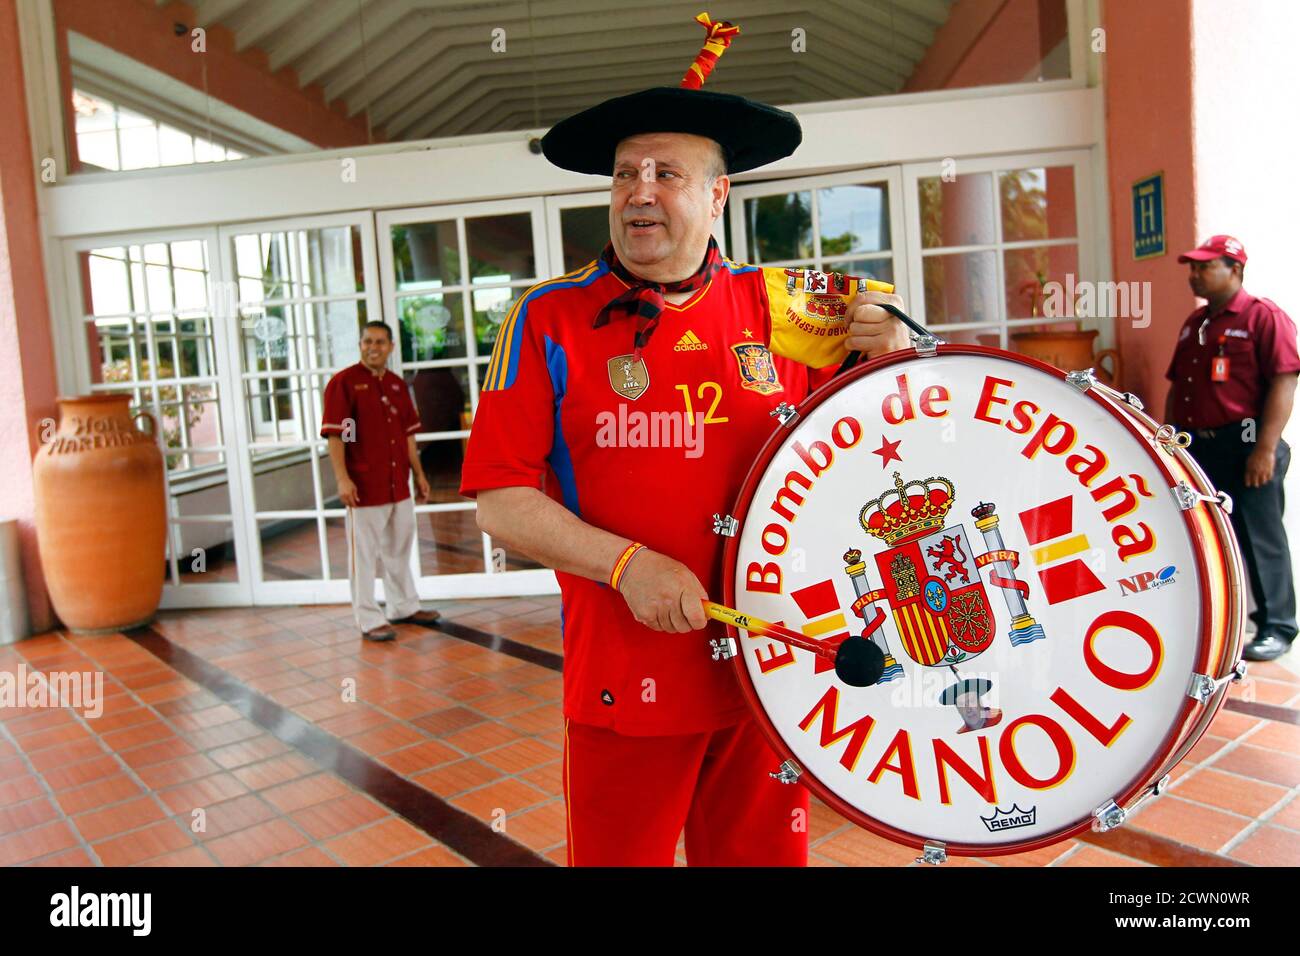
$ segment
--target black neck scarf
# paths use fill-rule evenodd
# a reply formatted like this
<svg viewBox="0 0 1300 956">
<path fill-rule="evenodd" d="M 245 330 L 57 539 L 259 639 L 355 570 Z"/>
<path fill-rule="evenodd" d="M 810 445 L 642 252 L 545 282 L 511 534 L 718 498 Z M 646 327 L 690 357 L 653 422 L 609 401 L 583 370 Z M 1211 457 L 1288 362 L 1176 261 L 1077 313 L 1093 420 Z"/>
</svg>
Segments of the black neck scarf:
<svg viewBox="0 0 1300 956">
<path fill-rule="evenodd" d="M 657 327 L 665 304 L 664 294 L 696 291 L 704 287 L 723 265 L 723 258 L 714 238 L 711 237 L 702 263 L 695 273 L 677 282 L 659 283 L 639 278 L 628 271 L 618 259 L 612 244 L 607 244 L 600 257 L 607 265 L 612 273 L 629 285 L 628 289 L 603 307 L 593 323 L 593 328 L 600 328 L 614 317 L 636 317 L 637 326 L 634 338 L 633 361 L 639 361 L 644 347 Z"/>
</svg>

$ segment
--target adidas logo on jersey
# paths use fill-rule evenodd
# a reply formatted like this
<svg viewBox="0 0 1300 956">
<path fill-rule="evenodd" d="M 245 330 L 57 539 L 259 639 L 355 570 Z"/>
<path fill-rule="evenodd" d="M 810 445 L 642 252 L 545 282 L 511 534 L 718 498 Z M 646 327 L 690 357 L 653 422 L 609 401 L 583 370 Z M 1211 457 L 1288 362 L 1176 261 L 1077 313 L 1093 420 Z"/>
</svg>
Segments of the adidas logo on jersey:
<svg viewBox="0 0 1300 956">
<path fill-rule="evenodd" d="M 688 330 L 674 346 L 674 351 L 692 351 L 707 350 L 709 346 L 698 338 L 693 331 Z"/>
</svg>

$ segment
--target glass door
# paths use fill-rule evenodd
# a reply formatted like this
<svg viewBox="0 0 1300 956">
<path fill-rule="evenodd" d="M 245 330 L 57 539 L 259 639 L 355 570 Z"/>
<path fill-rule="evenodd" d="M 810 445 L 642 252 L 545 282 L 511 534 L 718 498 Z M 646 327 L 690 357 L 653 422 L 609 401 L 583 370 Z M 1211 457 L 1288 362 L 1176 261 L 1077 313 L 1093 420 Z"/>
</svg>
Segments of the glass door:
<svg viewBox="0 0 1300 956">
<path fill-rule="evenodd" d="M 307 603 L 349 600 L 345 510 L 339 501 L 325 441 L 319 438 L 324 387 L 333 373 L 359 360 L 360 326 L 379 313 L 371 215 L 342 214 L 309 219 L 224 226 L 219 230 L 223 274 L 231 309 L 228 363 L 236 372 L 236 423 L 241 451 L 241 495 L 246 502 L 248 531 L 253 544 L 251 579 L 257 603 Z"/>
<path fill-rule="evenodd" d="M 811 268 L 829 272 L 840 272 L 889 282 L 902 289 L 907 289 L 901 180 L 897 167 L 742 185 L 732 189 L 728 205 L 734 259 L 756 265 Z"/>
<path fill-rule="evenodd" d="M 476 527 L 475 503 L 459 494 L 462 463 L 484 373 L 500 328 L 516 299 L 529 287 L 551 275 L 541 198 L 381 211 L 376 216 L 380 277 L 385 313 L 399 340 L 392 362 L 410 387 L 423 427 L 416 437 L 433 500 L 416 506 L 417 547 L 412 559 L 422 597 L 549 593 L 556 589 L 554 575 L 530 559 L 498 545 Z"/>
<path fill-rule="evenodd" d="M 165 465 L 169 522 L 163 607 L 250 604 L 249 557 L 238 478 L 239 446 L 226 360 L 230 329 L 223 316 L 213 260 L 216 247 L 215 230 L 198 230 L 79 239 L 65 244 L 68 284 L 74 305 L 69 318 L 79 391 L 94 393 L 125 393 L 131 397 L 131 412 L 149 412 L 158 424 Z"/>
</svg>

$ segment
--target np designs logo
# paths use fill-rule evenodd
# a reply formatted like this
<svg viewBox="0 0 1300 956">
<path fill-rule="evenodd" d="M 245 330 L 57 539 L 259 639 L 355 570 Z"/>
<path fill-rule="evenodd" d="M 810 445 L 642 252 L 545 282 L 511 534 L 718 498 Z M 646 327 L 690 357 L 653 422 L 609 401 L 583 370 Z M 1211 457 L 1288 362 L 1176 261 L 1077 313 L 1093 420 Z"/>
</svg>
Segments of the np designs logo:
<svg viewBox="0 0 1300 956">
<path fill-rule="evenodd" d="M 1027 810 L 1020 809 L 1016 803 L 1012 808 L 1005 811 L 995 807 L 995 813 L 990 817 L 979 817 L 990 833 L 1034 825 L 1036 821 L 1036 806 L 1032 806 Z"/>
<path fill-rule="evenodd" d="M 708 344 L 699 339 L 694 332 L 688 329 L 684 335 L 680 338 L 674 346 L 674 351 L 682 352 L 685 351 L 703 351 L 709 348 Z"/>
</svg>

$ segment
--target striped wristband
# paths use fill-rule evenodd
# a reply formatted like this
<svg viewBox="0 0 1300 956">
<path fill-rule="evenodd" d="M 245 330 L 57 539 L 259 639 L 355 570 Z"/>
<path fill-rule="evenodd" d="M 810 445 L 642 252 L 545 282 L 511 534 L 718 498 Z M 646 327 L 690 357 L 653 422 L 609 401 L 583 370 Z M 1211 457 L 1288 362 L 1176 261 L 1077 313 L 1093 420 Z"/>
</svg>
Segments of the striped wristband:
<svg viewBox="0 0 1300 956">
<path fill-rule="evenodd" d="M 616 561 L 610 576 L 609 584 L 611 588 L 618 590 L 621 579 L 631 559 L 637 552 L 645 547 L 643 544 L 632 542 L 620 555 Z"/>
</svg>

